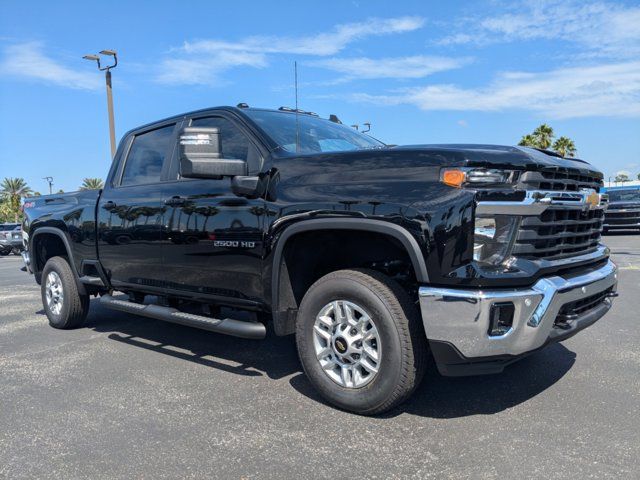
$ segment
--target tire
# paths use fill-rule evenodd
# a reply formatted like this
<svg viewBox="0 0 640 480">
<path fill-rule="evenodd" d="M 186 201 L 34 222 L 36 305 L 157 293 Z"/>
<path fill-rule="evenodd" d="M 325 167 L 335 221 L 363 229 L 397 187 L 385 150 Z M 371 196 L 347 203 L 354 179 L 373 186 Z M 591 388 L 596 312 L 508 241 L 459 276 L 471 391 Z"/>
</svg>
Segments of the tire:
<svg viewBox="0 0 640 480">
<path fill-rule="evenodd" d="M 405 401 L 419 384 L 424 373 L 427 353 L 427 344 L 418 310 L 404 290 L 393 280 L 375 271 L 356 269 L 333 272 L 321 278 L 310 287 L 301 302 L 296 325 L 296 339 L 299 356 L 306 376 L 324 399 L 342 409 L 364 415 L 375 415 L 386 411 Z M 346 325 L 359 325 L 344 329 L 336 320 L 336 309 L 342 321 L 350 314 L 352 321 L 346 320 Z M 369 338 L 366 349 L 358 338 Z M 373 351 L 376 355 L 365 353 Z"/>
<path fill-rule="evenodd" d="M 11 249 L 7 250 L 0 250 L 0 255 L 2 256 L 6 256 L 10 254 L 11 253 Z"/>
<path fill-rule="evenodd" d="M 82 325 L 87 315 L 89 308 L 89 295 L 79 293 L 74 274 L 67 260 L 60 256 L 50 258 L 43 269 L 41 285 L 41 294 L 43 306 L 51 326 L 60 329 L 69 329 L 76 328 Z M 54 301 L 56 297 L 59 301 Z"/>
</svg>

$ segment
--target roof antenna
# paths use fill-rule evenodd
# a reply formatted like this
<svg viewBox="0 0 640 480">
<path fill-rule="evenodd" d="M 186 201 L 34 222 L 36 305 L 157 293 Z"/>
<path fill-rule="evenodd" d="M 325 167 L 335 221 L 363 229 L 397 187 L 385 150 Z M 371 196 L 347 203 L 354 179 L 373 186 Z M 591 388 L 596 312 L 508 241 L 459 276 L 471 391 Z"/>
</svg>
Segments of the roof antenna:
<svg viewBox="0 0 640 480">
<path fill-rule="evenodd" d="M 298 117 L 299 113 L 298 104 L 298 82 L 297 65 L 297 61 L 294 61 L 294 73 L 295 95 L 295 109 L 296 131 L 296 153 L 300 153 L 299 132 L 299 122 Z"/>
</svg>

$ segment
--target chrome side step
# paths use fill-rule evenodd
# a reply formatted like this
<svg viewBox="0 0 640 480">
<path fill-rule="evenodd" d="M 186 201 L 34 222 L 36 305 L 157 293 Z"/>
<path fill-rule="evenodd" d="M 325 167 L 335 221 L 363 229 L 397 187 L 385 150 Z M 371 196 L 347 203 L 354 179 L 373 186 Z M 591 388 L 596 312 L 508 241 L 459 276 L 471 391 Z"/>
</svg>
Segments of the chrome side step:
<svg viewBox="0 0 640 480">
<path fill-rule="evenodd" d="M 233 319 L 218 319 L 182 312 L 174 308 L 151 304 L 147 305 L 114 298 L 110 295 L 103 295 L 100 299 L 100 303 L 108 308 L 169 322 L 233 336 L 250 339 L 263 339 L 266 335 L 266 327 L 262 323 L 241 321 Z"/>
</svg>

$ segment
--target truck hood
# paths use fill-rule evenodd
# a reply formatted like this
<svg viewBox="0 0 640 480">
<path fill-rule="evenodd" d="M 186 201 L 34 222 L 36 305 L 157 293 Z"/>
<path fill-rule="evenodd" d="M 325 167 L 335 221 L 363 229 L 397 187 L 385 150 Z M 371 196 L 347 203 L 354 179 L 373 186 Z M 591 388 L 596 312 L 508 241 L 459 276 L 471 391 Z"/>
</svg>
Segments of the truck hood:
<svg viewBox="0 0 640 480">
<path fill-rule="evenodd" d="M 433 155 L 443 157 L 444 163 L 478 167 L 535 170 L 543 168 L 568 168 L 579 169 L 596 175 L 602 178 L 602 173 L 584 160 L 564 158 L 551 153 L 546 153 L 529 147 L 473 144 L 430 144 L 428 145 L 413 145 L 392 147 L 391 150 Z"/>
</svg>

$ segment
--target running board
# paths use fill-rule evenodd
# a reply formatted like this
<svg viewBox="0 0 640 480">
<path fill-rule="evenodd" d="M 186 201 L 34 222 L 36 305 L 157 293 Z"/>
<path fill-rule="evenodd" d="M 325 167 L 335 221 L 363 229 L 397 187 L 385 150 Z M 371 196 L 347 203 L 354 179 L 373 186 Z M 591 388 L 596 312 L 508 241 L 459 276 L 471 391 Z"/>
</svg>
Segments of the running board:
<svg viewBox="0 0 640 480">
<path fill-rule="evenodd" d="M 151 304 L 147 305 L 114 298 L 110 295 L 103 295 L 100 299 L 100 303 L 108 308 L 169 322 L 233 336 L 250 339 L 263 339 L 266 335 L 266 327 L 262 323 L 241 321 L 233 319 L 218 319 L 182 312 L 174 308 L 167 307 Z"/>
</svg>

